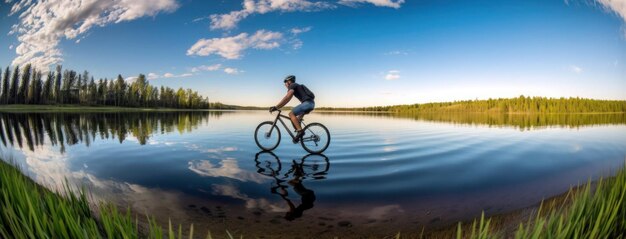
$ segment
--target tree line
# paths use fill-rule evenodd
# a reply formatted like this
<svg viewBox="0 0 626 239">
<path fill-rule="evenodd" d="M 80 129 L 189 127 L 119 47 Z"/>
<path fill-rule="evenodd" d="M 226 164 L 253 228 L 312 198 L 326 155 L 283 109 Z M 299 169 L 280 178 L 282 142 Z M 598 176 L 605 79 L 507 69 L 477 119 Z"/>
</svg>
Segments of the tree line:
<svg viewBox="0 0 626 239">
<path fill-rule="evenodd" d="M 599 100 L 575 97 L 565 98 L 527 97 L 522 95 L 516 98 L 503 98 L 483 100 L 471 100 L 448 102 L 402 105 L 353 108 L 318 108 L 322 110 L 339 110 L 362 111 L 382 111 L 402 113 L 465 113 L 469 112 L 494 113 L 595 113 L 609 113 L 626 112 L 626 101 L 622 100 Z"/>
<path fill-rule="evenodd" d="M 221 108 L 224 104 L 218 103 L 209 103 L 208 97 L 203 97 L 193 90 L 180 88 L 176 90 L 169 87 L 150 85 L 145 75 L 141 74 L 132 82 L 128 82 L 119 74 L 116 79 L 102 79 L 96 80 L 86 70 L 81 74 L 71 70 L 62 70 L 62 66 L 57 66 L 55 71 L 43 72 L 28 64 L 23 67 L 15 66 L 12 70 L 7 66 L 3 72 L 0 66 L 1 81 L 0 86 L 0 104 L 70 104 L 98 106 L 145 107 L 160 107 L 194 109 Z"/>
</svg>

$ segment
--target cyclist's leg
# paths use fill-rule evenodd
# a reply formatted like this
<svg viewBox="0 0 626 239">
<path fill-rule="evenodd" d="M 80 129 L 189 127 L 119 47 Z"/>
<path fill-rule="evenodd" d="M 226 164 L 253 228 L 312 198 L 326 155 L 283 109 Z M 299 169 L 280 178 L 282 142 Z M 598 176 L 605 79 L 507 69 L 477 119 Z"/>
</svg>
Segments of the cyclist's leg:
<svg viewBox="0 0 626 239">
<path fill-rule="evenodd" d="M 313 102 L 309 101 L 304 101 L 306 102 L 303 102 L 299 105 L 293 108 L 291 112 L 289 114 L 290 118 L 296 129 L 298 133 L 296 135 L 294 142 L 295 143 L 305 134 L 302 130 L 301 124 L 298 118 L 298 116 L 302 115 L 306 112 L 308 112 L 314 108 L 314 106 Z"/>
<path fill-rule="evenodd" d="M 304 114 L 304 113 L 309 107 L 307 104 L 307 102 L 304 102 L 300 104 L 292 109 L 292 110 L 289 114 L 292 123 L 296 129 L 298 131 L 302 130 L 300 122 L 298 118 L 298 116 Z"/>
<path fill-rule="evenodd" d="M 297 115 L 294 114 L 293 111 L 289 113 L 289 116 L 291 120 L 292 124 L 296 130 L 297 131 L 303 130 L 302 129 L 302 128 L 298 118 Z"/>
</svg>

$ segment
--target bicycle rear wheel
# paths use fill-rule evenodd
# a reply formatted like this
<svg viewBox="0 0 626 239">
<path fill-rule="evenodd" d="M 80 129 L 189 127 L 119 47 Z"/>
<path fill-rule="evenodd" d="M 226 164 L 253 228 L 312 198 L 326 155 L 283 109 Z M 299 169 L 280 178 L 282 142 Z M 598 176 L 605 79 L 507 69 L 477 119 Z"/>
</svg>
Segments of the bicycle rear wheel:
<svg viewBox="0 0 626 239">
<path fill-rule="evenodd" d="M 330 168 L 330 163 L 328 158 L 323 154 L 309 154 L 303 158 L 301 162 L 302 169 L 306 177 L 310 177 L 315 180 L 325 179 L 327 174 Z"/>
<path fill-rule="evenodd" d="M 311 123 L 304 128 L 304 135 L 300 141 L 303 148 L 308 152 L 313 154 L 317 154 L 321 153 L 326 150 L 329 145 L 331 137 L 329 132 L 327 128 L 323 125 L 319 123 Z"/>
<path fill-rule="evenodd" d="M 255 141 L 258 147 L 266 151 L 270 151 L 274 149 L 279 145 L 281 137 L 280 131 L 276 125 L 273 125 L 273 121 L 266 121 L 258 125 L 255 131 Z"/>
</svg>

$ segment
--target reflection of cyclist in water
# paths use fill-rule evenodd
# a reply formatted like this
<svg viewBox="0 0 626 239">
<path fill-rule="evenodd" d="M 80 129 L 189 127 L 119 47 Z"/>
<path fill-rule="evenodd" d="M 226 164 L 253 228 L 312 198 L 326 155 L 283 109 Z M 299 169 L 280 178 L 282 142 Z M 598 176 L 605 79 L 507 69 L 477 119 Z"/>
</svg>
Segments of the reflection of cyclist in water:
<svg viewBox="0 0 626 239">
<path fill-rule="evenodd" d="M 284 198 L 287 202 L 291 210 L 285 214 L 285 219 L 291 221 L 302 216 L 304 210 L 307 210 L 313 208 L 314 204 L 313 204 L 316 198 L 314 193 L 315 192 L 304 187 L 302 183 L 302 178 L 304 175 L 302 164 L 298 164 L 294 159 L 292 167 L 294 178 L 288 182 L 293 186 L 294 191 L 301 196 L 301 204 L 295 208 L 291 201 L 286 198 Z"/>
<path fill-rule="evenodd" d="M 305 165 L 305 160 L 309 155 L 305 156 L 300 163 L 293 160 L 291 169 L 280 178 L 280 161 L 277 156 L 270 152 L 265 152 L 273 156 L 274 156 L 278 165 L 276 170 L 268 163 L 265 168 L 267 168 L 271 171 L 266 173 L 265 169 L 260 167 L 260 163 L 258 159 L 260 152 L 257 156 L 256 160 L 257 162 L 258 172 L 267 176 L 270 176 L 276 179 L 276 186 L 271 187 L 271 192 L 278 195 L 286 201 L 289 207 L 289 211 L 284 216 L 285 219 L 291 221 L 302 216 L 304 211 L 313 208 L 316 197 L 314 191 L 306 188 L 302 182 L 307 176 L 311 176 L 315 179 L 323 179 L 326 172 L 329 168 L 329 164 L 328 160 L 325 156 L 321 155 L 325 160 L 326 166 L 322 172 L 315 172 L 310 175 L 306 173 L 304 169 L 308 165 Z M 300 205 L 296 206 L 288 196 L 288 186 L 284 185 L 283 184 L 290 175 L 293 177 L 288 183 L 301 198 Z M 313 167 L 316 169 L 319 167 Z"/>
</svg>

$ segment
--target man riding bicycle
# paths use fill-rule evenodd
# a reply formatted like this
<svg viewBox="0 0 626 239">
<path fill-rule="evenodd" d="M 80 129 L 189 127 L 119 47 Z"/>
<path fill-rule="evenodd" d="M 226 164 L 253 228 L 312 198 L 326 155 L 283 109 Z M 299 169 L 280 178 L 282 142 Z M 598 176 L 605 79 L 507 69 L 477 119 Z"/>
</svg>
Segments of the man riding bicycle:
<svg viewBox="0 0 626 239">
<path fill-rule="evenodd" d="M 297 143 L 301 139 L 304 133 L 301 126 L 299 117 L 301 118 L 305 114 L 311 112 L 315 106 L 314 100 L 315 96 L 306 86 L 296 83 L 296 77 L 292 75 L 288 75 L 284 80 L 285 87 L 288 89 L 287 94 L 281 99 L 279 103 L 275 106 L 270 107 L 270 113 L 281 108 L 289 102 L 292 98 L 294 96 L 302 103 L 295 107 L 294 107 L 289 114 L 289 116 L 295 128 L 297 133 L 293 143 Z"/>
</svg>

